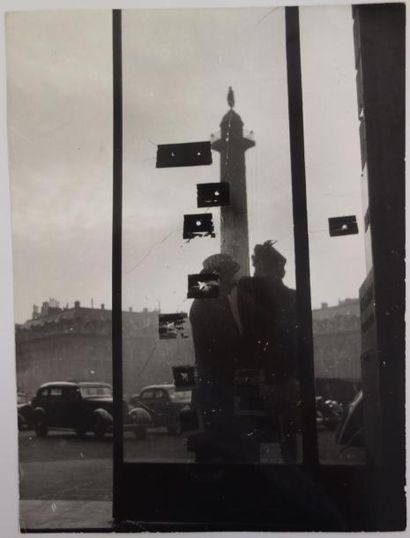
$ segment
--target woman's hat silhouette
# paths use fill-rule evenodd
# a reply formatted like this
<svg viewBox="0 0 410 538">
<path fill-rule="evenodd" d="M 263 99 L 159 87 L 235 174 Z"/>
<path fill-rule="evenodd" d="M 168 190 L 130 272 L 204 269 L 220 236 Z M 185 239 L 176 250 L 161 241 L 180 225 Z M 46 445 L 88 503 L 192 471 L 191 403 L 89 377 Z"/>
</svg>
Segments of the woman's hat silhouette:
<svg viewBox="0 0 410 538">
<path fill-rule="evenodd" d="M 226 254 L 215 254 L 210 256 L 203 261 L 203 268 L 206 272 L 225 273 L 229 273 L 234 274 L 240 269 L 240 265 L 235 261 L 233 259 L 230 255 Z"/>
</svg>

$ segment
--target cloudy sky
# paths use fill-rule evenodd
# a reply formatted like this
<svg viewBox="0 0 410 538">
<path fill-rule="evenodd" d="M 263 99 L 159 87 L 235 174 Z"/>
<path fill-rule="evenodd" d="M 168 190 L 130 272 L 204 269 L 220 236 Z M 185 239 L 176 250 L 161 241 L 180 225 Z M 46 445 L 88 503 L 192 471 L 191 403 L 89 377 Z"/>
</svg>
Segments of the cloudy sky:
<svg viewBox="0 0 410 538">
<path fill-rule="evenodd" d="M 123 305 L 134 309 L 160 307 L 163 311 L 186 308 L 186 275 L 200 270 L 202 260 L 219 249 L 219 239 L 196 239 L 188 244 L 182 240 L 182 214 L 196 212 L 196 183 L 219 181 L 219 156 L 214 153 L 212 166 L 171 169 L 155 169 L 156 144 L 205 140 L 219 129 L 219 122 L 228 109 L 226 96 L 229 85 L 235 90 L 236 108 L 247 128 L 255 132 L 256 146 L 246 153 L 250 245 L 273 238 L 288 260 L 286 282 L 291 286 L 294 282 L 293 234 L 287 102 L 284 10 L 280 8 L 231 9 L 127 11 L 123 12 L 124 112 L 124 212 Z M 52 296 L 69 305 L 78 298 L 85 305 L 111 304 L 112 129 L 112 85 L 111 12 L 105 11 L 9 13 L 7 23 L 8 118 L 13 229 L 13 252 L 16 320 L 20 322 L 30 317 L 32 306 Z M 327 234 L 327 217 L 356 214 L 361 228 L 360 165 L 351 11 L 347 6 L 301 8 L 301 29 L 306 163 L 308 194 L 313 306 L 357 295 L 365 273 L 362 235 L 333 239 Z M 218 210 L 213 210 L 215 222 L 219 220 Z"/>
</svg>

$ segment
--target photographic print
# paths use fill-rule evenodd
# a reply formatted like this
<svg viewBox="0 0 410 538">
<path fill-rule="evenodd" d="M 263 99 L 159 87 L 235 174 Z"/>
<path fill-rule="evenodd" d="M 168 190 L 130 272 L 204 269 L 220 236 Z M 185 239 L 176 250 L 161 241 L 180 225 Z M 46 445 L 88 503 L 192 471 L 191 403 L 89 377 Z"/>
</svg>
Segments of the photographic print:
<svg viewBox="0 0 410 538">
<path fill-rule="evenodd" d="M 219 183 L 205 183 L 197 185 L 197 204 L 198 208 L 202 207 L 206 207 L 221 206 L 229 205 L 229 182 L 221 182 Z"/>
<path fill-rule="evenodd" d="M 187 319 L 187 314 L 183 313 L 176 313 L 172 314 L 159 314 L 159 338 L 172 338 L 185 337 L 184 330 Z"/>
<path fill-rule="evenodd" d="M 20 526 L 23 531 L 93 530 L 142 531 L 394 531 L 406 527 L 404 484 L 404 81 L 405 5 L 383 4 L 282 7 L 80 10 L 9 12 L 6 17 L 9 171 L 11 192 L 20 492 Z"/>
</svg>

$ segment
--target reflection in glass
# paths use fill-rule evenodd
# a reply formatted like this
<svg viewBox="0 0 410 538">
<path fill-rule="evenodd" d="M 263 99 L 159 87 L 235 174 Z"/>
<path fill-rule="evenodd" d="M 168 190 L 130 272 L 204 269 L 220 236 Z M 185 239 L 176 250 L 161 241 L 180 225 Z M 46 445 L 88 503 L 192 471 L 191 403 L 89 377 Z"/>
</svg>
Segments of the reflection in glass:
<svg viewBox="0 0 410 538">
<path fill-rule="evenodd" d="M 299 405 L 297 370 L 292 206 L 288 124 L 284 9 L 255 9 L 221 10 L 123 11 L 124 179 L 123 234 L 123 304 L 131 310 L 123 315 L 124 389 L 138 432 L 138 443 L 129 432 L 125 434 L 125 460 L 218 463 L 280 463 L 300 460 Z M 187 143 L 208 143 L 212 151 L 212 165 L 194 166 L 195 157 Z M 244 120 L 249 121 L 254 131 L 245 130 Z M 189 162 L 181 163 L 184 153 Z"/>
</svg>

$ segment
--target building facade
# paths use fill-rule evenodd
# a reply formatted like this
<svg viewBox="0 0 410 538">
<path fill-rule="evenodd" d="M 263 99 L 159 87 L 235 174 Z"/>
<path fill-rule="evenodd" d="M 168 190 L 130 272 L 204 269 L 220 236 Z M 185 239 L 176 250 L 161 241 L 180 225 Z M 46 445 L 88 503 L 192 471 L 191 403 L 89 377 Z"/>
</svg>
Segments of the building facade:
<svg viewBox="0 0 410 538">
<path fill-rule="evenodd" d="M 16 360 L 18 389 L 31 396 L 43 382 L 73 380 L 112 382 L 111 311 L 105 309 L 104 304 L 99 308 L 85 308 L 77 300 L 72 308 L 61 308 L 54 303 L 44 302 L 40 311 L 34 307 L 32 319 L 16 327 Z M 185 332 L 187 338 L 159 339 L 158 320 L 159 312 L 145 310 L 138 312 L 130 310 L 123 313 L 123 350 L 124 394 L 129 396 L 148 384 L 172 382 L 172 366 L 194 364 L 194 351 L 188 322 Z M 356 384 L 360 382 L 360 324 L 359 303 L 357 299 L 347 299 L 332 307 L 323 303 L 321 308 L 313 311 L 313 325 L 315 360 L 315 376 L 318 381 L 318 391 L 323 392 L 322 387 L 324 380 L 334 385 L 335 380 Z"/>
<path fill-rule="evenodd" d="M 321 308 L 312 311 L 313 323 L 315 373 L 316 378 L 330 378 L 348 380 L 356 382 L 361 380 L 361 367 L 360 363 L 361 347 L 360 316 L 359 299 L 346 299 L 333 306 L 329 306 L 323 302 Z"/>
<path fill-rule="evenodd" d="M 77 300 L 72 308 L 60 308 L 44 302 L 40 312 L 34 309 L 32 318 L 23 324 L 16 326 L 16 361 L 18 390 L 32 396 L 41 384 L 50 381 L 60 381 L 71 380 L 112 382 L 112 313 L 102 305 L 98 308 L 84 308 Z M 124 396 L 130 396 L 147 384 L 172 382 L 172 366 L 189 364 L 193 363 L 192 338 L 180 339 L 160 340 L 158 333 L 158 311 L 149 311 L 145 309 L 140 312 L 127 311 L 123 313 L 123 348 Z"/>
<path fill-rule="evenodd" d="M 313 326 L 314 361 L 316 394 L 328 398 L 335 399 L 345 404 L 351 402 L 361 387 L 361 340 L 359 299 L 346 299 L 341 301 L 336 305 L 330 306 L 326 303 L 322 303 L 321 308 L 312 311 Z"/>
</svg>

